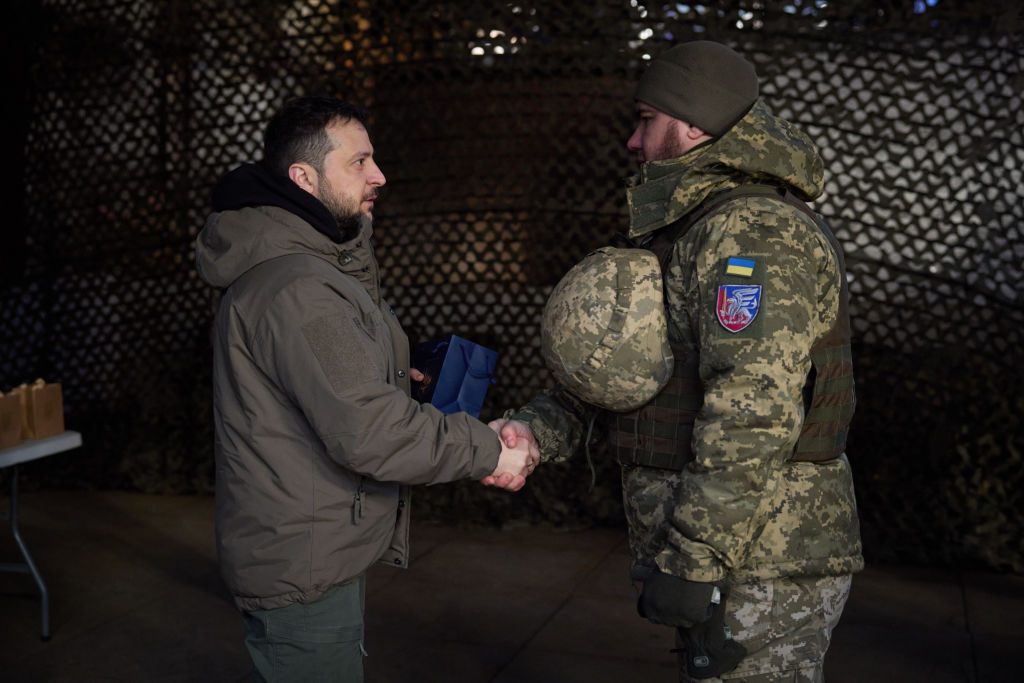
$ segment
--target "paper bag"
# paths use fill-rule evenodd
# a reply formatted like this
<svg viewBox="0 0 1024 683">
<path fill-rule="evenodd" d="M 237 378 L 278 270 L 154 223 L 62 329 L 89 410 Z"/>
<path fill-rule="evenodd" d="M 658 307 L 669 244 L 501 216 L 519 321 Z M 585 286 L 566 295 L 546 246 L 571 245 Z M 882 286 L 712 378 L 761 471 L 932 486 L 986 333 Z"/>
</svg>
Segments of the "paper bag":
<svg viewBox="0 0 1024 683">
<path fill-rule="evenodd" d="M 497 352 L 455 335 L 418 344 L 412 351 L 412 366 L 425 374 L 423 383 L 413 382 L 413 398 L 423 403 L 430 403 L 446 414 L 463 411 L 478 418 L 488 387 L 496 381 L 493 374 L 497 359 Z"/>
<path fill-rule="evenodd" d="M 21 439 L 41 439 L 65 432 L 61 384 L 57 383 L 47 383 L 38 378 L 32 385 L 23 384 L 11 392 L 20 395 L 22 408 L 22 418 Z"/>
</svg>

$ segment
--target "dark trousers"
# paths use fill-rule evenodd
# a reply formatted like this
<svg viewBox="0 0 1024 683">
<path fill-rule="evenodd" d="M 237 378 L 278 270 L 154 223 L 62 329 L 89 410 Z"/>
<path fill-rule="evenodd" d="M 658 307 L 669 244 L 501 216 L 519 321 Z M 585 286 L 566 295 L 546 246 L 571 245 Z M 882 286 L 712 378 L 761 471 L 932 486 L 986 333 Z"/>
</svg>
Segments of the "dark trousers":
<svg viewBox="0 0 1024 683">
<path fill-rule="evenodd" d="M 350 583 L 332 588 L 317 601 L 309 604 L 295 603 L 282 608 L 251 611 L 243 614 L 246 635 L 245 643 L 255 666 L 255 680 L 262 683 L 363 683 L 365 576 L 361 576 Z"/>
</svg>

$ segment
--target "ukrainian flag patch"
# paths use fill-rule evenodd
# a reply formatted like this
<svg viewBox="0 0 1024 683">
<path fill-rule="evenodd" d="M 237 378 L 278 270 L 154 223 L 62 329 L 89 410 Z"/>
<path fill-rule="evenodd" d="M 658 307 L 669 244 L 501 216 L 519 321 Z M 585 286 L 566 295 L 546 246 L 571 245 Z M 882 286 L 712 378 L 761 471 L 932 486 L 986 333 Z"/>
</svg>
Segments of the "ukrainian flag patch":
<svg viewBox="0 0 1024 683">
<path fill-rule="evenodd" d="M 736 275 L 744 277 L 752 277 L 755 262 L 753 260 L 743 259 L 736 257 L 729 257 L 726 269 L 726 275 Z"/>
</svg>

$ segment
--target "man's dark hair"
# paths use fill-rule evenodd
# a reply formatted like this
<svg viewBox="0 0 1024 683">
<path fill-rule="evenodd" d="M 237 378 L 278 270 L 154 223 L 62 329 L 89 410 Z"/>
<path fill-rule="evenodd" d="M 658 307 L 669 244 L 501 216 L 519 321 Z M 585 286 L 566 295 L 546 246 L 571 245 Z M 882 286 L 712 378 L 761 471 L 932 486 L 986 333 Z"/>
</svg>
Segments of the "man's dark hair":
<svg viewBox="0 0 1024 683">
<path fill-rule="evenodd" d="M 275 174 L 287 175 L 290 165 L 297 162 L 308 163 L 321 173 L 325 157 L 334 148 L 325 128 L 337 119 L 344 123 L 354 119 L 366 127 L 369 114 L 362 108 L 332 97 L 314 96 L 304 96 L 287 101 L 274 115 L 264 131 L 264 164 Z"/>
</svg>

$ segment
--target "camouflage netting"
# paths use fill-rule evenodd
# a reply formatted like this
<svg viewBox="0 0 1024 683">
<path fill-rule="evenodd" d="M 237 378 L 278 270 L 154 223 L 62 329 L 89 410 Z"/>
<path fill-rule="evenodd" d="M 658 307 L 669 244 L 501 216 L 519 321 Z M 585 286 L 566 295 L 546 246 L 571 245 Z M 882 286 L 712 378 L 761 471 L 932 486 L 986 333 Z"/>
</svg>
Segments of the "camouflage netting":
<svg viewBox="0 0 1024 683">
<path fill-rule="evenodd" d="M 859 402 L 851 443 L 868 559 L 980 565 L 1024 571 L 1022 384 L 1024 380 L 1024 199 L 1021 188 L 1024 157 L 1024 28 L 1016 0 L 848 0 L 734 0 L 706 5 L 624 0 L 428 2 L 385 0 L 17 0 L 6 7 L 11 52 L 5 135 L 10 180 L 0 254 L 0 390 L 39 377 L 64 383 L 67 425 L 84 433 L 85 448 L 24 466 L 25 486 L 121 487 L 153 492 L 209 492 L 212 485 L 209 325 L 217 297 L 193 272 L 192 243 L 207 214 L 210 187 L 225 170 L 259 156 L 261 128 L 277 105 L 297 93 L 332 93 L 370 106 L 379 162 L 389 179 L 387 196 L 378 204 L 378 244 L 388 296 L 415 340 L 453 332 L 500 350 L 499 382 L 488 395 L 484 418 L 525 401 L 549 382 L 537 348 L 540 311 L 552 286 L 573 263 L 624 226 L 623 178 L 636 170 L 624 144 L 632 126 L 631 87 L 649 57 L 676 41 L 709 37 L 735 46 L 756 63 L 768 102 L 818 140 L 828 164 L 827 195 L 816 203 L 846 247 L 851 280 Z M 594 446 L 595 490 L 586 459 L 544 468 L 514 497 L 466 482 L 418 491 L 419 517 L 487 523 L 546 521 L 561 525 L 621 522 L 617 468 Z"/>
</svg>

